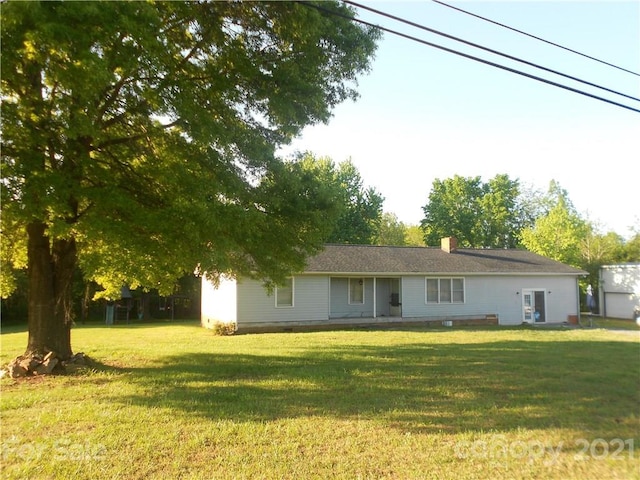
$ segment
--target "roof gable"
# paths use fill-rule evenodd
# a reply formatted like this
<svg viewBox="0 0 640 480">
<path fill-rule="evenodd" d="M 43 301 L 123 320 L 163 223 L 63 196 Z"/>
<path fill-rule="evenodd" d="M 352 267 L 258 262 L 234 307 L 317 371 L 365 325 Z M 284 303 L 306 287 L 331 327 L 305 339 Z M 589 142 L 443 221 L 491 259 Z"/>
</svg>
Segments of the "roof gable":
<svg viewBox="0 0 640 480">
<path fill-rule="evenodd" d="M 588 273 L 526 250 L 514 249 L 458 249 L 453 253 L 447 253 L 440 248 L 430 247 L 408 247 L 357 245 L 326 245 L 323 251 L 308 260 L 305 273 L 362 274 L 542 274 L 583 275 Z"/>
</svg>

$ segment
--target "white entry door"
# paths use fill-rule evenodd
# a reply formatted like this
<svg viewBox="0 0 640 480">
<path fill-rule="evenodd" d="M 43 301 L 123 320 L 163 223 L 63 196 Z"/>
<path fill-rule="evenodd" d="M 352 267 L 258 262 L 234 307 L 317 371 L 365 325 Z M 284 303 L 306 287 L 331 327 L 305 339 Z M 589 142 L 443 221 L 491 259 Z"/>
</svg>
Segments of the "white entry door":
<svg viewBox="0 0 640 480">
<path fill-rule="evenodd" d="M 522 295 L 523 303 L 523 321 L 529 323 L 542 323 L 546 322 L 545 289 L 523 289 Z"/>
</svg>

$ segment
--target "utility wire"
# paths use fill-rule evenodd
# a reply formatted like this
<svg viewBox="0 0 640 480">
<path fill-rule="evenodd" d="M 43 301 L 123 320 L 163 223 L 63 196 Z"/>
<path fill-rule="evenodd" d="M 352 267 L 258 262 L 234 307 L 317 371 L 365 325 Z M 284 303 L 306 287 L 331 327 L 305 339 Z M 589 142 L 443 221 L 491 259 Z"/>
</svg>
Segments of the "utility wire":
<svg viewBox="0 0 640 480">
<path fill-rule="evenodd" d="M 487 18 L 448 4 L 438 0 L 431 0 L 434 2 L 441 5 L 463 13 L 480 19 L 513 31 L 527 36 L 551 45 L 568 51 L 573 53 L 595 61 L 631 74 L 633 75 L 640 76 L 640 73 L 633 71 L 583 53 L 550 41 L 544 39 L 493 20 Z"/>
<path fill-rule="evenodd" d="M 640 113 L 639 109 L 623 104 L 580 90 L 530 74 L 474 56 L 423 40 L 419 38 L 406 34 L 347 15 L 304 1 L 299 1 L 300 4 L 323 12 L 365 25 L 429 46 L 491 66 L 560 88 L 585 96 L 627 109 L 636 112 Z"/>
<path fill-rule="evenodd" d="M 412 26 L 462 43 L 503 57 L 551 73 L 582 83 L 589 86 L 593 87 L 640 102 L 640 98 L 629 95 L 576 77 L 571 75 L 566 74 L 550 68 L 492 49 L 422 25 L 405 19 L 355 2 L 350 0 L 343 0 L 343 2 L 374 13 Z"/>
</svg>

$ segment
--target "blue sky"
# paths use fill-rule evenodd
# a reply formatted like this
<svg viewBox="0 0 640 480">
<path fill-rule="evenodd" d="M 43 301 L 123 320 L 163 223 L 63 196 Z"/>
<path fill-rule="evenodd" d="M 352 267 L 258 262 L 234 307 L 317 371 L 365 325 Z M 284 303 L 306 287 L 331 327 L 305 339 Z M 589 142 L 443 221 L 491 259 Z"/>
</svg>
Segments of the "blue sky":
<svg viewBox="0 0 640 480">
<path fill-rule="evenodd" d="M 507 174 L 527 186 L 546 191 L 551 180 L 559 181 L 579 212 L 607 231 L 612 230 L 627 237 L 630 227 L 640 228 L 640 113 L 634 112 L 491 67 L 386 33 L 381 41 L 370 74 L 359 78 L 359 100 L 338 105 L 329 124 L 309 127 L 284 152 L 308 150 L 339 162 L 351 158 L 368 186 L 375 187 L 385 198 L 384 210 L 395 213 L 402 222 L 419 224 L 434 179 L 444 180 L 454 175 L 481 176 L 485 182 L 497 174 Z M 640 2 L 513 1 L 491 2 L 448 2 L 448 3 L 534 35 L 640 73 Z M 361 0 L 363 4 L 494 49 L 640 98 L 640 78 L 463 14 L 430 1 L 401 1 L 389 2 Z M 358 17 L 423 39 L 639 108 L 639 103 L 492 55 L 359 9 Z"/>
</svg>

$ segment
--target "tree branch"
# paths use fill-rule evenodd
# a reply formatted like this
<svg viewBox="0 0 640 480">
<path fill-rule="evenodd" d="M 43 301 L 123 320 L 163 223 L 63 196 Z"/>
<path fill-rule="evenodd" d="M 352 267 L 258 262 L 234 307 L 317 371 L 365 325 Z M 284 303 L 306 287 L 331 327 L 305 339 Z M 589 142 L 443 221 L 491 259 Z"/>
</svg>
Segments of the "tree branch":
<svg viewBox="0 0 640 480">
<path fill-rule="evenodd" d="M 147 137 L 146 133 L 142 133 L 144 134 L 140 134 L 127 137 L 114 138 L 103 142 L 93 147 L 97 150 L 101 150 L 107 147 L 123 144 L 130 143 L 141 139 Z"/>
</svg>

